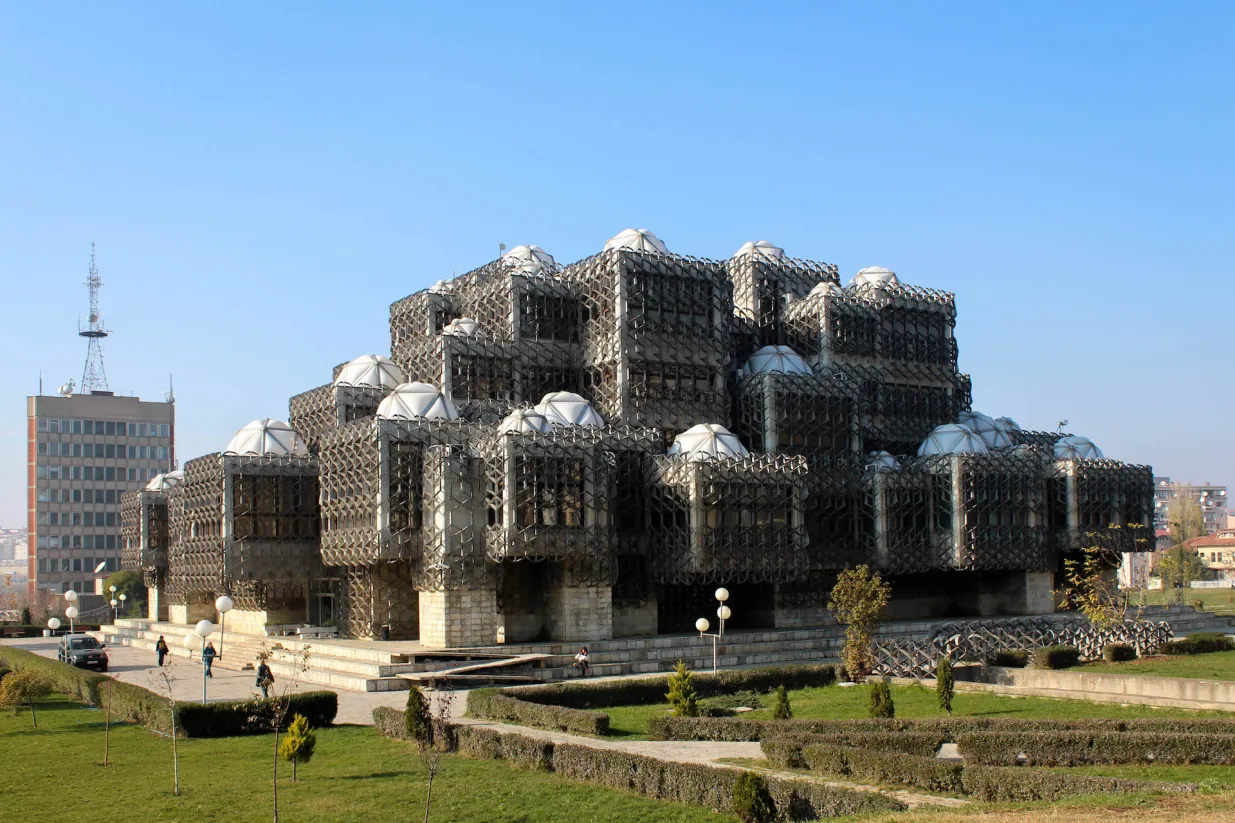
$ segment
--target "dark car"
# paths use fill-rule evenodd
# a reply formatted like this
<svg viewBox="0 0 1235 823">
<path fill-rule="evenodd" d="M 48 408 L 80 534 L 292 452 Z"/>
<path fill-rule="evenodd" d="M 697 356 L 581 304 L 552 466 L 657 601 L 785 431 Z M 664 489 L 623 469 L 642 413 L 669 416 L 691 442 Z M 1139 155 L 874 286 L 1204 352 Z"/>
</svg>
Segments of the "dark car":
<svg viewBox="0 0 1235 823">
<path fill-rule="evenodd" d="M 102 672 L 107 672 L 109 662 L 105 647 L 93 637 L 83 634 L 71 634 L 62 636 L 58 650 L 58 660 L 80 668 L 92 668 Z"/>
</svg>

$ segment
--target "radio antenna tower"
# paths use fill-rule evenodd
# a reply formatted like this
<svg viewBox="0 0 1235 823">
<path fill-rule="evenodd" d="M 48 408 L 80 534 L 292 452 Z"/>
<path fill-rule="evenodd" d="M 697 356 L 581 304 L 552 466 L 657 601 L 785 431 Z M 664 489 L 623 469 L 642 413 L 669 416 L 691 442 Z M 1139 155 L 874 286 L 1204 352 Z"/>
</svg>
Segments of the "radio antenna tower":
<svg viewBox="0 0 1235 823">
<path fill-rule="evenodd" d="M 99 307 L 99 289 L 103 285 L 95 263 L 95 244 L 92 242 L 89 274 L 86 282 L 89 292 L 89 313 L 87 326 L 82 328 L 79 320 L 79 336 L 88 338 L 88 351 L 80 387 L 82 393 L 90 393 L 94 391 L 108 391 L 108 386 L 103 357 L 102 340 L 110 333 L 103 327 Z"/>
</svg>

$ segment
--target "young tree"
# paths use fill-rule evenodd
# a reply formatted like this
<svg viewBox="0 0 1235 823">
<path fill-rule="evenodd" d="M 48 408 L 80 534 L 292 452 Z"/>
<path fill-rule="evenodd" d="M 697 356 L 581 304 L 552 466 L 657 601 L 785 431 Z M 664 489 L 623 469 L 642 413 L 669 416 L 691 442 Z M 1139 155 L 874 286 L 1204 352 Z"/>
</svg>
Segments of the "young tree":
<svg viewBox="0 0 1235 823">
<path fill-rule="evenodd" d="M 290 675 L 283 675 L 279 681 L 280 687 L 275 694 L 266 699 L 256 698 L 249 704 L 249 721 L 255 728 L 271 730 L 273 740 L 272 801 L 273 823 L 279 823 L 278 792 L 278 765 L 280 757 L 280 732 L 286 728 L 290 709 L 291 699 L 303 674 L 310 668 L 311 646 L 306 646 L 294 651 L 278 645 L 269 650 L 263 643 L 258 658 L 277 661 L 291 671 Z"/>
<path fill-rule="evenodd" d="M 753 772 L 743 770 L 735 780 L 732 796 L 732 806 L 734 814 L 744 823 L 773 823 L 776 819 L 776 808 L 765 778 Z"/>
<path fill-rule="evenodd" d="M 787 720 L 792 719 L 793 715 L 786 688 L 783 684 L 777 687 L 775 694 L 775 702 L 773 714 L 773 720 Z"/>
<path fill-rule="evenodd" d="M 433 785 L 442 765 L 442 756 L 446 748 L 445 741 L 438 739 L 439 732 L 444 731 L 451 714 L 453 695 L 438 692 L 435 710 L 430 707 L 430 702 L 418 687 L 412 686 L 405 711 L 405 727 L 408 738 L 414 741 L 427 777 L 426 803 L 424 821 L 428 823 L 430 815 Z"/>
<path fill-rule="evenodd" d="M 299 714 L 295 714 L 280 748 L 280 754 L 284 760 L 291 762 L 293 770 L 292 783 L 297 782 L 297 764 L 309 762 L 314 754 L 316 739 L 314 734 L 311 730 L 307 718 Z"/>
<path fill-rule="evenodd" d="M 1084 615 L 1095 628 L 1104 629 L 1122 620 L 1128 607 L 1125 595 L 1119 590 L 1115 572 L 1123 559 L 1119 548 L 1108 548 L 1097 545 L 1091 545 L 1084 548 L 1080 559 L 1064 559 L 1065 586 L 1062 592 L 1061 607 L 1074 609 Z M 1113 530 L 1121 529 L 1113 523 L 1109 528 Z M 1086 538 L 1097 537 L 1093 534 L 1087 534 Z"/>
<path fill-rule="evenodd" d="M 952 714 L 952 704 L 955 693 L 955 687 L 951 659 L 945 656 L 939 659 L 936 675 L 936 690 L 939 707 L 944 710 L 950 715 Z"/>
<path fill-rule="evenodd" d="M 699 716 L 698 695 L 693 685 L 693 674 L 686 666 L 684 660 L 679 660 L 676 665 L 674 673 L 669 676 L 667 699 L 673 708 L 674 716 L 683 717 L 695 717 Z"/>
<path fill-rule="evenodd" d="M 404 716 L 406 737 L 414 741 L 424 740 L 432 744 L 432 716 L 429 702 L 419 687 L 412 684 L 409 690 Z"/>
<path fill-rule="evenodd" d="M 868 700 L 868 715 L 873 718 L 893 718 L 895 714 L 894 704 L 889 685 L 884 680 L 875 680 L 870 685 Z"/>
<path fill-rule="evenodd" d="M 1175 601 L 1180 605 L 1184 604 L 1189 583 L 1203 575 L 1204 566 L 1195 553 L 1186 546 L 1189 541 L 1206 534 L 1202 509 L 1185 485 L 1173 484 L 1168 526 L 1173 547 L 1167 556 L 1160 558 L 1158 565 L 1165 589 L 1169 585 L 1175 589 Z M 1174 563 L 1168 562 L 1168 557 L 1173 557 Z"/>
<path fill-rule="evenodd" d="M 114 690 L 116 685 L 116 680 L 109 676 L 106 681 L 100 682 L 99 687 L 100 694 L 104 699 L 105 724 L 104 737 L 104 753 L 103 766 L 110 766 L 109 757 L 109 740 L 111 708 Z"/>
<path fill-rule="evenodd" d="M 52 692 L 52 683 L 48 677 L 35 669 L 24 669 L 9 674 L 0 681 L 0 706 L 12 707 L 15 715 L 22 706 L 29 706 L 33 728 L 37 729 L 36 703 Z"/>
<path fill-rule="evenodd" d="M 872 573 L 865 564 L 841 572 L 829 597 L 828 608 L 832 610 L 838 621 L 846 626 L 846 637 L 841 656 L 851 679 L 857 682 L 869 675 L 874 666 L 874 638 L 891 596 L 891 588 L 878 573 Z"/>
<path fill-rule="evenodd" d="M 174 685 L 177 679 L 171 666 L 157 668 L 151 671 L 148 676 L 153 690 L 165 696 L 169 706 L 173 760 L 173 783 L 174 795 L 179 796 L 179 783 L 177 733 L 176 719 L 177 715 L 177 702 L 174 692 Z"/>
</svg>

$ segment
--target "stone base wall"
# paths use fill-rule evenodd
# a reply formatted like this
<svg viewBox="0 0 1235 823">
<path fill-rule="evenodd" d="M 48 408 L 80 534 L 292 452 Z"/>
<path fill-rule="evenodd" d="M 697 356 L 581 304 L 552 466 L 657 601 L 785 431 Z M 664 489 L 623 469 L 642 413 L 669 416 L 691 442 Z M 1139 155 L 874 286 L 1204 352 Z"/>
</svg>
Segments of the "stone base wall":
<svg viewBox="0 0 1235 823">
<path fill-rule="evenodd" d="M 301 625 L 305 623 L 306 617 L 304 609 L 292 609 L 245 610 L 234 609 L 226 615 L 226 630 L 249 634 L 264 635 L 267 625 Z M 210 619 L 217 624 L 219 620 L 217 612 L 211 607 L 213 615 Z"/>
<path fill-rule="evenodd" d="M 168 617 L 172 623 L 184 625 L 194 625 L 201 620 L 206 619 L 214 622 L 218 619 L 218 614 L 212 603 L 194 603 L 185 605 L 169 605 L 168 610 Z"/>
<path fill-rule="evenodd" d="M 985 616 L 1045 614 L 1054 612 L 1053 574 L 1049 572 L 1010 571 L 983 574 L 978 594 L 979 616 Z"/>
<path fill-rule="evenodd" d="M 421 592 L 419 596 L 419 623 L 421 644 L 430 648 L 446 648 L 491 645 L 497 642 L 498 617 L 496 592 L 490 588 L 437 592 Z"/>
<path fill-rule="evenodd" d="M 636 606 L 613 606 L 612 628 L 614 636 L 622 637 L 653 636 L 658 634 L 658 608 L 655 600 L 650 600 L 642 605 Z"/>
<path fill-rule="evenodd" d="M 778 629 L 787 628 L 799 628 L 832 625 L 836 622 L 830 610 L 823 607 L 788 607 L 777 605 L 775 609 L 774 620 L 774 627 Z"/>
<path fill-rule="evenodd" d="M 153 621 L 164 622 L 169 621 L 169 608 L 165 598 L 161 597 L 158 587 L 150 587 L 148 590 L 148 607 L 147 618 Z"/>
<path fill-rule="evenodd" d="M 613 620 L 612 589 L 608 586 L 572 586 L 556 585 L 549 590 L 545 608 L 545 618 L 546 630 L 551 638 L 565 642 L 606 640 L 613 638 Z"/>
</svg>

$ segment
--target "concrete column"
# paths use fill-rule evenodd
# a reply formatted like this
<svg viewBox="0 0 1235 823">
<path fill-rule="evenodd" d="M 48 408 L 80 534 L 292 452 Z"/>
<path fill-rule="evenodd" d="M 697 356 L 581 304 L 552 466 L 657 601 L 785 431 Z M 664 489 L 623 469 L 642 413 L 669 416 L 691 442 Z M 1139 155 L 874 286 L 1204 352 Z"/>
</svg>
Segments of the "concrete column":
<svg viewBox="0 0 1235 823">
<path fill-rule="evenodd" d="M 608 586 L 567 586 L 559 583 L 550 586 L 545 607 L 545 619 L 547 631 L 552 639 L 563 641 L 594 641 L 612 639 L 614 631 L 613 622 L 612 589 Z"/>
<path fill-rule="evenodd" d="M 447 648 L 494 645 L 497 641 L 498 616 L 497 612 L 496 591 L 492 589 L 470 589 L 465 590 L 423 592 L 419 594 L 419 623 L 421 644 L 430 648 Z"/>
</svg>

